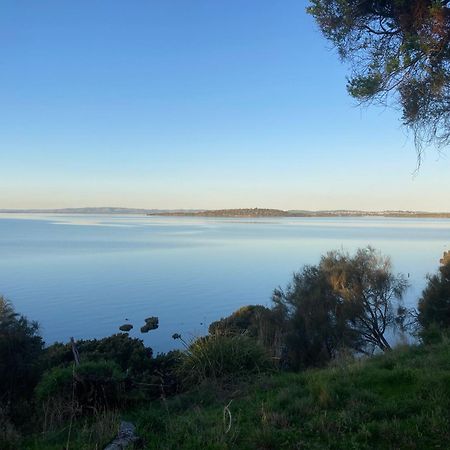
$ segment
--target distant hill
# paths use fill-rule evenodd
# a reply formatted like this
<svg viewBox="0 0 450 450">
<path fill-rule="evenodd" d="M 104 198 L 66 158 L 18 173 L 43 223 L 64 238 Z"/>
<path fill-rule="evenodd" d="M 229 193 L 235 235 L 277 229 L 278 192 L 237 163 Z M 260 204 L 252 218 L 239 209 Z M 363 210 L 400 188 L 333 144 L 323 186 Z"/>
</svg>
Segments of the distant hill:
<svg viewBox="0 0 450 450">
<path fill-rule="evenodd" d="M 163 214 L 177 212 L 191 213 L 199 210 L 175 210 L 153 209 L 130 208 L 114 207 L 83 207 L 79 208 L 72 208 L 50 209 L 0 209 L 0 213 L 39 213 L 62 214 L 143 214 L 141 215 L 150 214 Z"/>
</svg>

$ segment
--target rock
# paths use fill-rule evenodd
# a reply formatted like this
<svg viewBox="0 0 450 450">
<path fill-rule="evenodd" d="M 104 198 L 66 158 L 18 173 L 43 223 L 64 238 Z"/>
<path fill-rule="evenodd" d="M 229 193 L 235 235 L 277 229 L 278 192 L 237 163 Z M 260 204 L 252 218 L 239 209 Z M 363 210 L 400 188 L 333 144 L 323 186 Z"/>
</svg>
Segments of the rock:
<svg viewBox="0 0 450 450">
<path fill-rule="evenodd" d="M 129 324 L 125 324 L 121 326 L 120 325 L 119 330 L 126 332 L 129 332 L 133 327 L 133 325 Z"/>
<path fill-rule="evenodd" d="M 131 422 L 122 421 L 120 424 L 119 431 L 117 437 L 103 450 L 121 450 L 125 449 L 129 446 L 137 443 L 140 439 L 135 433 L 135 427 Z"/>
<path fill-rule="evenodd" d="M 145 319 L 145 325 L 140 329 L 142 333 L 147 333 L 147 332 L 158 328 L 158 324 L 159 320 L 158 317 L 153 317 L 153 316 Z"/>
</svg>

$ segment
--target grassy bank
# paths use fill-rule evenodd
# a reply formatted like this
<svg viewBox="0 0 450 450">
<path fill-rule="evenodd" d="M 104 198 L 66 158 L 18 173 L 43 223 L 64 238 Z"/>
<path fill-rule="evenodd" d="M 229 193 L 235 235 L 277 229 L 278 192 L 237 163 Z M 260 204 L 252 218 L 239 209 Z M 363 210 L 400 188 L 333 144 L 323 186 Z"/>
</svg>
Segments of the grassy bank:
<svg viewBox="0 0 450 450">
<path fill-rule="evenodd" d="M 364 360 L 336 362 L 328 368 L 297 373 L 277 373 L 256 375 L 246 380 L 225 381 L 200 385 L 189 392 L 167 399 L 154 402 L 124 415 L 137 425 L 139 435 L 143 438 L 147 449 L 367 449 L 417 449 L 450 448 L 450 342 L 437 345 L 399 348 L 387 354 Z M 67 441 L 67 429 L 56 435 L 31 439 L 24 448 L 35 449 L 60 449 Z M 93 444 L 74 439 L 70 448 L 96 448 Z"/>
</svg>

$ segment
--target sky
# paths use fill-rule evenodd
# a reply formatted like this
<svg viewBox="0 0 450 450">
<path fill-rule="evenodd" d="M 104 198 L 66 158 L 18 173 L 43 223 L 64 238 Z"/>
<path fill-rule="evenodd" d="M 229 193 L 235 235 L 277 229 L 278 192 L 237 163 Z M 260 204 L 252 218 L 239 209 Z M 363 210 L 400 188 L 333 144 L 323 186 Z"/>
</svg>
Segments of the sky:
<svg viewBox="0 0 450 450">
<path fill-rule="evenodd" d="M 230 0 L 1 0 L 0 15 L 0 208 L 45 208 L 99 206 L 155 208 L 223 208 L 262 207 L 288 209 L 356 209 L 373 210 L 396 209 L 450 211 L 450 152 L 428 148 L 419 172 L 412 138 L 401 124 L 401 112 L 378 107 L 360 108 L 345 90 L 348 67 L 342 62 L 305 11 L 308 1 Z"/>
</svg>

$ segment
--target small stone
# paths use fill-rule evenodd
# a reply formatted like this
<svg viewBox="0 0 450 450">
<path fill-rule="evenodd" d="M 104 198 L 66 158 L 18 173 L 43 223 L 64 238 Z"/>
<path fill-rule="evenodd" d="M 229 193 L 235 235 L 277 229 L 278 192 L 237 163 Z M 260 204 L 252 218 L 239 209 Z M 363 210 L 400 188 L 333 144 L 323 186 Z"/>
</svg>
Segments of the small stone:
<svg viewBox="0 0 450 450">
<path fill-rule="evenodd" d="M 125 324 L 121 326 L 120 325 L 119 330 L 126 332 L 129 332 L 133 327 L 133 325 L 129 324 Z"/>
</svg>

